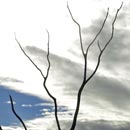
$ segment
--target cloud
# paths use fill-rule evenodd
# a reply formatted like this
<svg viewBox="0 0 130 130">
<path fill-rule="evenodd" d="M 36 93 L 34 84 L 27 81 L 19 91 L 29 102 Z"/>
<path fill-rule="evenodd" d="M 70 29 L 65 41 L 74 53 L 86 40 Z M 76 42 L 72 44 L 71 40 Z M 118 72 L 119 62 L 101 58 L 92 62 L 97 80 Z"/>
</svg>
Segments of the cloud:
<svg viewBox="0 0 130 130">
<path fill-rule="evenodd" d="M 82 96 L 81 112 L 86 113 L 86 112 L 90 113 L 89 119 L 90 117 L 94 118 L 95 111 L 99 112 L 99 113 L 96 118 L 100 119 L 101 118 L 105 118 L 105 119 L 109 117 L 111 119 L 108 115 L 113 115 L 113 119 L 114 119 L 118 118 L 116 116 L 120 117 L 120 119 L 123 119 L 128 120 L 129 112 L 128 112 L 130 107 L 129 105 L 130 91 L 127 85 L 121 80 L 117 78 L 107 77 L 107 75 L 102 75 L 98 72 L 91 81 L 87 84 Z M 53 80 L 53 87 L 54 85 L 53 91 L 50 89 L 52 93 L 56 96 L 59 103 L 59 105 L 64 105 L 68 107 L 70 109 L 72 109 L 71 114 L 73 113 L 75 108 L 77 96 L 77 93 L 82 81 L 83 66 L 72 61 L 52 54 L 50 55 L 51 67 L 51 71 L 49 76 L 51 80 L 52 78 Z M 28 47 L 29 51 L 30 50 L 34 48 L 38 58 L 39 60 L 42 53 L 40 52 L 42 52 L 39 48 L 33 47 Z M 88 108 L 93 108 L 94 112 L 90 109 Z M 104 112 L 104 117 L 101 113 Z M 90 74 L 92 70 L 89 70 Z M 84 114 L 82 115 L 84 118 Z M 41 64 L 43 64 L 42 61 Z M 55 89 L 55 93 L 54 92 Z"/>
<path fill-rule="evenodd" d="M 86 120 L 84 121 L 78 121 L 76 128 L 76 130 L 95 130 L 93 129 L 100 130 L 105 130 L 103 129 L 108 130 L 129 130 L 130 124 L 129 122 L 121 121 L 112 121 L 98 120 L 90 121 Z M 25 122 L 28 129 L 35 130 L 43 129 L 44 128 L 46 130 L 52 130 L 53 127 L 53 130 L 57 130 L 57 127 L 54 119 L 44 118 L 45 119 L 41 118 L 39 118 Z M 71 125 L 71 121 L 69 120 L 61 120 L 60 125 L 61 123 L 61 127 L 63 130 L 70 129 Z M 3 129 L 9 130 L 13 130 L 14 128 L 17 129 L 21 130 L 23 128 L 21 128 L 17 126 L 5 127 L 3 125 Z"/>
<path fill-rule="evenodd" d="M 0 84 L 7 82 L 14 82 L 19 83 L 23 83 L 23 81 L 13 78 L 9 77 L 4 77 L 0 76 Z"/>
<path fill-rule="evenodd" d="M 126 77 L 127 73 L 129 76 L 130 72 L 126 71 L 130 69 L 129 65 L 130 63 L 130 59 L 129 57 L 130 53 L 129 38 L 130 33 L 129 24 L 130 20 L 129 15 L 129 3 L 128 5 L 124 4 L 123 8 L 120 11 L 117 20 L 115 24 L 115 29 L 114 36 L 110 44 L 104 53 L 102 57 L 101 66 L 99 67 L 107 71 L 108 71 L 115 76 L 119 76 L 119 75 L 123 77 L 128 78 L 128 76 Z M 92 41 L 94 37 L 101 27 L 101 25 L 106 14 L 107 13 L 103 11 L 101 17 L 98 18 L 100 19 L 94 20 L 93 19 L 91 26 L 90 26 L 87 28 L 84 27 L 82 30 L 83 39 L 84 43 L 84 48 L 87 48 L 88 44 Z M 110 37 L 111 31 L 111 26 L 114 15 L 115 14 L 110 14 L 106 23 L 103 30 L 97 39 L 100 42 L 101 46 L 102 47 L 103 47 Z M 99 51 L 98 47 L 96 43 L 98 41 L 95 41 L 95 43 L 91 48 L 89 52 L 89 61 L 94 62 L 94 64 L 97 60 L 97 56 L 99 55 Z M 79 57 L 80 59 L 81 57 L 81 53 L 78 53 L 80 49 L 79 49 L 80 47 L 79 40 L 76 40 L 74 45 L 73 46 L 70 50 L 70 52 Z"/>
<path fill-rule="evenodd" d="M 9 101 L 7 101 L 4 103 L 11 104 L 11 102 Z M 14 102 L 13 100 L 13 104 L 16 104 L 15 100 Z"/>
<path fill-rule="evenodd" d="M 53 104 L 51 103 L 39 103 L 34 105 L 35 107 L 40 106 L 51 106 L 52 108 Z"/>
<path fill-rule="evenodd" d="M 129 67 L 129 60 L 130 62 L 129 55 L 130 55 L 129 50 L 130 49 L 128 45 L 129 30 L 124 28 L 122 29 L 120 25 L 125 25 L 120 20 L 124 19 L 124 14 L 119 17 L 119 18 L 115 32 L 114 38 L 110 45 L 107 49 L 103 55 L 102 59 L 102 63 L 100 68 L 108 71 L 114 75 L 114 78 L 109 76 L 105 73 L 101 76 L 101 70 L 97 73 L 92 81 L 88 83 L 82 95 L 81 110 L 79 116 L 85 123 L 80 122 L 77 127 L 77 130 L 84 129 L 90 129 L 88 130 L 97 129 L 104 129 L 109 130 L 114 129 L 128 129 L 129 124 L 122 125 L 118 128 L 117 126 L 107 122 L 103 121 L 90 122 L 85 118 L 92 119 L 97 119 L 95 118 L 102 119 L 108 119 L 108 118 L 112 120 L 120 118 L 120 120 L 129 120 L 129 107 L 130 109 L 129 103 L 130 93 L 129 86 L 125 84 L 126 79 L 124 81 L 120 78 L 118 78 L 119 74 L 123 74 L 124 77 L 128 79 L 129 71 L 128 73 Z M 82 81 L 83 67 L 82 62 L 77 63 L 68 58 L 64 58 L 53 54 L 50 55 L 51 66 L 51 70 L 49 76 L 47 84 L 48 89 L 49 88 L 50 92 L 54 94 L 58 100 L 58 105 L 65 105 L 67 108 L 67 110 L 59 112 L 60 117 L 66 117 L 72 120 L 72 115 L 74 111 L 75 106 L 77 97 L 76 98 L 77 93 Z M 48 64 L 46 57 L 46 52 L 41 49 L 37 48 L 33 46 L 27 46 L 25 49 L 39 66 L 46 74 L 46 69 Z M 85 45 L 86 47 L 86 41 L 88 44 L 90 40 L 95 35 L 93 34 L 99 30 L 100 26 L 99 27 L 96 25 L 101 25 L 102 19 L 99 20 L 93 23 L 88 29 L 84 28 L 82 32 L 84 37 Z M 106 24 L 104 29 L 99 38 L 102 47 L 104 42 L 105 43 L 110 35 L 110 24 L 112 16 L 110 16 L 110 20 Z M 91 49 L 89 54 L 90 58 L 90 61 L 94 62 L 96 61 L 96 57 L 99 51 L 97 45 Z M 75 42 L 76 46 L 71 49 L 71 53 L 81 59 L 81 51 L 79 54 L 79 46 L 77 41 Z M 46 118 L 52 117 L 55 113 L 52 111 L 47 111 Z M 46 108 L 40 110 L 45 114 Z M 37 121 L 41 122 L 41 119 L 36 119 Z M 51 129 L 48 125 L 47 127 L 48 130 Z M 87 121 L 88 126 L 84 125 Z M 93 71 L 90 68 L 89 73 Z M 85 40 L 88 34 L 89 34 L 88 38 Z M 46 105 L 41 103 L 38 105 Z M 32 127 L 36 123 L 32 123 Z M 28 106 L 28 103 L 23 105 Z"/>
<path fill-rule="evenodd" d="M 32 107 L 32 105 L 30 104 L 23 104 L 20 106 L 25 107 Z"/>
</svg>

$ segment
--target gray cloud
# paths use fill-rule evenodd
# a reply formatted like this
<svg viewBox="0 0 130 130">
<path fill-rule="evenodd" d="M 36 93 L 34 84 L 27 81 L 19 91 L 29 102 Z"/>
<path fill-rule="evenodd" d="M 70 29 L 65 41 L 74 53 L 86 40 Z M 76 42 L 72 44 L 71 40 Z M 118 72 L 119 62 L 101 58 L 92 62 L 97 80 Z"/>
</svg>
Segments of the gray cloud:
<svg viewBox="0 0 130 130">
<path fill-rule="evenodd" d="M 129 130 L 130 126 L 130 123 L 129 122 L 121 121 L 111 121 L 99 120 L 87 121 L 89 120 L 81 121 L 79 120 L 76 127 L 76 130 Z M 45 119 L 39 118 L 39 119 L 32 121 L 34 120 L 30 121 L 32 120 L 28 121 L 26 121 L 27 128 L 33 130 L 39 130 L 39 128 L 44 128 L 46 130 L 52 130 L 53 127 L 53 130 L 57 130 L 57 126 L 56 125 L 55 120 L 46 118 Z M 60 121 L 61 127 L 63 130 L 70 129 L 71 125 L 71 121 L 69 120 L 62 120 Z M 2 128 L 8 130 L 19 129 L 21 130 L 22 128 L 18 126 L 14 125 L 16 126 L 5 127 L 7 126 L 2 126 Z M 50 124 L 46 123 L 49 122 Z"/>
<path fill-rule="evenodd" d="M 130 61 L 130 47 L 129 43 L 130 31 L 129 27 L 130 19 L 129 7 L 130 5 L 126 5 L 128 6 L 123 6 L 122 10 L 120 11 L 119 16 L 115 24 L 115 31 L 114 36 L 110 44 L 104 53 L 102 57 L 102 61 L 101 64 L 103 68 L 112 72 L 110 73 L 118 73 L 121 69 L 128 70 L 130 69 L 130 65 L 129 67 Z M 82 31 L 83 38 L 84 44 L 84 48 L 88 47 L 87 46 L 92 40 L 96 34 L 99 30 L 103 21 L 105 14 L 105 12 L 102 12 L 102 16 L 98 19 L 94 21 L 92 21 L 92 25 L 91 26 L 87 28 L 83 28 Z M 111 25 L 114 14 L 109 16 L 107 21 L 102 32 L 97 39 L 98 40 L 100 41 L 101 47 L 103 47 L 110 37 L 111 31 Z M 89 52 L 89 59 L 92 61 L 96 61 L 97 59 L 97 55 L 99 54 L 99 50 L 96 43 L 98 41 L 96 41 L 94 45 L 92 47 Z M 79 40 L 76 40 L 74 45 L 73 46 L 69 51 L 75 55 L 79 57 L 81 57 L 81 53 L 77 53 L 77 50 L 80 50 Z"/>
<path fill-rule="evenodd" d="M 112 106 L 118 110 L 118 107 L 119 109 L 124 111 L 125 110 L 129 111 L 129 107 L 130 91 L 124 83 L 116 79 L 111 78 L 99 75 L 98 76 L 98 72 L 91 81 L 87 84 L 83 94 L 83 103 L 86 104 L 90 104 L 96 107 L 102 108 L 108 110 L 108 106 Z M 83 70 L 82 65 L 75 63 L 69 60 L 52 54 L 50 57 L 51 57 L 51 72 L 49 76 L 56 80 L 55 85 L 57 87 L 62 87 L 64 95 L 67 95 L 73 99 L 75 98 L 76 100 L 76 95 L 81 84 L 82 80 L 82 74 Z M 46 53 L 39 49 L 34 47 L 27 47 L 31 49 L 28 50 L 35 48 L 36 53 L 38 58 L 40 58 L 41 54 Z"/>
<path fill-rule="evenodd" d="M 0 77 L 0 84 L 7 82 L 16 82 L 23 83 L 23 81 L 13 78 L 9 77 Z"/>
<path fill-rule="evenodd" d="M 76 130 L 129 130 L 130 124 L 129 122 L 119 121 L 113 121 L 97 120 L 91 121 L 85 120 L 84 122 L 80 121 L 77 123 L 77 125 Z M 71 121 L 62 120 L 61 123 L 62 129 L 64 130 L 69 129 L 71 125 Z M 57 125 L 53 124 L 53 128 L 56 128 L 56 126 Z M 51 130 L 51 128 L 46 129 L 49 130 Z"/>
<path fill-rule="evenodd" d="M 101 104 L 98 105 L 106 107 L 102 103 L 101 101 L 104 101 L 109 104 L 109 103 L 111 104 L 118 109 L 118 108 L 123 109 L 129 110 L 129 104 L 130 94 L 130 90 L 126 88 L 126 86 L 120 81 L 114 79 L 101 76 L 96 75 L 90 82 L 88 85 L 90 86 L 85 90 L 88 96 L 85 96 L 89 98 L 90 96 L 95 104 L 96 104 L 100 101 Z"/>
<path fill-rule="evenodd" d="M 87 106 L 87 104 L 94 106 L 96 108 L 102 109 L 106 111 L 113 111 L 116 115 L 128 116 L 130 105 L 129 106 L 130 93 L 129 86 L 126 86 L 125 81 L 121 81 L 117 79 L 104 76 L 100 75 L 97 73 L 91 81 L 87 84 L 82 96 L 82 104 Z M 124 7 L 122 12 L 120 13 L 115 26 L 115 32 L 114 37 L 112 41 L 102 56 L 101 67 L 112 73 L 116 75 L 121 71 L 128 72 L 130 69 L 130 52 L 129 39 L 130 31 L 127 27 L 130 20 L 129 16 L 128 7 Z M 72 98 L 76 100 L 76 95 L 80 86 L 82 81 L 83 69 L 82 64 L 78 64 L 68 59 L 63 58 L 59 56 L 51 54 L 50 56 L 51 64 L 51 72 L 49 76 L 56 80 L 55 86 L 63 89 L 63 94 Z M 83 36 L 84 46 L 85 48 L 89 42 L 90 43 L 93 38 L 100 28 L 102 22 L 106 12 L 102 12 L 102 17 L 95 21 L 93 21 L 92 25 L 88 28 L 83 28 L 82 32 Z M 94 129 L 98 130 L 99 129 L 111 130 L 118 129 L 120 130 L 129 129 L 129 125 L 127 122 L 124 126 L 123 124 L 119 127 L 111 125 L 106 123 L 100 122 L 96 122 L 91 126 L 82 125 L 78 124 L 77 130 L 84 129 L 92 130 Z M 104 29 L 100 35 L 97 40 L 99 40 L 102 48 L 108 39 L 109 39 L 111 31 L 111 23 L 114 16 L 109 16 L 109 18 L 105 25 Z M 46 52 L 40 49 L 33 47 L 28 47 L 27 49 L 40 63 L 41 64 L 47 64 L 46 57 Z M 79 40 L 76 40 L 73 47 L 68 51 L 79 58 L 81 58 L 81 54 Z M 89 59 L 96 62 L 98 53 L 99 55 L 99 50 L 96 44 L 90 49 L 89 55 Z M 92 70 L 87 70 L 90 72 Z"/>
</svg>

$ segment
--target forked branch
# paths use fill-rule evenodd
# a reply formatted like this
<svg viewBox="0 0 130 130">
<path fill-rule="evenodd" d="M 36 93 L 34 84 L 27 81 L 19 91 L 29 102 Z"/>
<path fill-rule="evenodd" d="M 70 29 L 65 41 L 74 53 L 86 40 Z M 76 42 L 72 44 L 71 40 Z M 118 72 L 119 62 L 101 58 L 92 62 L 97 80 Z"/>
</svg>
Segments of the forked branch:
<svg viewBox="0 0 130 130">
<path fill-rule="evenodd" d="M 98 58 L 97 64 L 93 72 L 86 80 L 85 84 L 93 77 L 97 70 L 100 64 L 101 57 L 103 53 L 112 40 L 114 35 L 114 27 L 118 14 L 121 9 L 123 5 L 123 1 L 119 9 L 117 9 L 116 13 L 111 26 L 111 33 L 110 37 L 103 48 L 101 50 L 100 44 L 98 41 L 98 45 L 100 52 Z"/>
<path fill-rule="evenodd" d="M 50 63 L 50 57 L 49 59 L 50 54 L 49 50 L 51 50 L 49 48 L 50 38 L 48 30 L 46 30 L 47 32 L 48 38 L 47 47 L 48 45 L 47 50 L 47 57 L 46 55 L 47 59 L 48 65 L 47 71 L 45 76 L 42 71 L 36 64 L 29 56 L 24 50 L 22 47 L 20 43 L 16 37 L 16 36 L 15 34 L 15 39 L 18 44 L 20 48 L 23 53 L 35 67 L 40 73 L 43 78 L 43 86 L 49 96 L 53 101 L 54 103 L 55 113 L 55 117 L 58 129 L 59 130 L 61 130 L 59 121 L 57 113 L 57 101 L 55 97 L 51 94 L 46 85 L 46 81 L 47 81 L 50 69 L 51 64 Z"/>
<path fill-rule="evenodd" d="M 21 123 L 23 126 L 25 130 L 27 130 L 27 128 L 20 116 L 17 114 L 14 108 L 13 100 L 11 96 L 12 95 L 9 95 L 10 99 L 11 107 L 12 111 L 17 118 Z"/>
<path fill-rule="evenodd" d="M 122 1 L 121 7 L 120 5 L 119 10 L 118 8 L 114 17 L 114 19 L 112 23 L 112 30 L 111 35 L 109 39 L 106 43 L 104 47 L 102 49 L 99 42 L 99 40 L 97 44 L 100 51 L 98 58 L 98 60 L 95 68 L 90 76 L 87 76 L 87 72 L 88 68 L 87 69 L 88 54 L 90 47 L 93 45 L 97 38 L 100 34 L 103 29 L 105 24 L 108 17 L 109 11 L 109 7 L 108 9 L 104 20 L 102 25 L 100 29 L 96 35 L 93 39 L 88 46 L 86 50 L 86 52 L 84 52 L 83 44 L 82 40 L 81 27 L 79 23 L 75 20 L 67 3 L 67 6 L 68 10 L 72 19 L 74 23 L 76 23 L 79 29 L 79 37 L 80 41 L 81 49 L 84 59 L 84 68 L 83 81 L 80 88 L 79 89 L 77 97 L 77 102 L 75 111 L 73 119 L 72 125 L 70 130 L 74 130 L 76 126 L 78 114 L 79 112 L 80 104 L 82 92 L 85 86 L 92 77 L 94 76 L 98 69 L 100 64 L 101 58 L 102 55 L 105 50 L 113 38 L 114 32 L 114 27 L 118 14 L 122 7 L 123 3 Z"/>
</svg>

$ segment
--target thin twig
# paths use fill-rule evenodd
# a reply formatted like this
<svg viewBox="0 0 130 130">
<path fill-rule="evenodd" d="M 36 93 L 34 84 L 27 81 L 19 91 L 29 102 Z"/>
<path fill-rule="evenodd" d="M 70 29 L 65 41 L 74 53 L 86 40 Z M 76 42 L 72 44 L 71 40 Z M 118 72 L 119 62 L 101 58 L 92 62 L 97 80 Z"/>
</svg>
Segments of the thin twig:
<svg viewBox="0 0 130 130">
<path fill-rule="evenodd" d="M 16 36 L 15 32 L 14 35 L 15 33 L 15 39 L 19 46 L 21 50 L 24 54 L 29 60 L 36 68 L 41 74 L 44 79 L 45 77 L 42 71 L 34 62 L 27 54 L 22 47 Z"/>
<path fill-rule="evenodd" d="M 48 78 L 50 67 L 51 63 L 50 65 L 50 60 L 49 56 L 50 54 L 49 50 L 50 50 L 49 46 L 50 40 L 49 42 L 50 38 L 48 30 L 46 30 L 48 35 L 48 39 L 47 46 L 48 46 L 47 51 L 47 57 L 48 65 L 47 72 L 45 77 Z"/>
<path fill-rule="evenodd" d="M 107 41 L 104 47 L 101 51 L 98 57 L 98 61 L 96 66 L 93 72 L 88 78 L 87 80 L 86 78 L 86 83 L 85 84 L 93 77 L 97 70 L 99 66 L 101 57 L 103 53 L 112 40 L 113 39 L 114 31 L 114 25 L 116 21 L 118 14 L 122 7 L 123 3 L 123 1 L 119 9 L 117 9 L 117 11 L 115 15 L 114 19 L 112 23 L 112 30 L 110 38 L 109 37 L 108 43 Z"/>
<path fill-rule="evenodd" d="M 83 42 L 82 38 L 81 27 L 79 23 L 77 22 L 73 16 L 68 4 L 68 1 L 67 3 L 67 7 L 70 14 L 71 18 L 73 21 L 78 27 L 79 31 L 79 36 L 80 40 L 81 50 L 84 57 L 85 55 L 83 47 Z"/>
<path fill-rule="evenodd" d="M 10 94 L 9 96 L 10 98 L 11 108 L 14 114 L 21 123 L 23 126 L 25 130 L 27 130 L 27 128 L 20 116 L 16 113 L 14 107 L 13 102 L 13 100 Z"/>
<path fill-rule="evenodd" d="M 85 63 L 87 63 L 86 59 L 86 55 L 83 48 L 83 43 L 82 36 L 81 27 L 79 23 L 77 22 L 73 16 L 68 4 L 67 2 L 67 7 L 71 17 L 72 21 L 78 26 L 79 32 L 79 36 L 81 49 L 84 60 L 85 68 L 84 74 L 84 78 L 83 81 L 87 80 L 86 79 L 86 68 L 87 64 Z"/>
<path fill-rule="evenodd" d="M 109 8 L 108 7 L 107 12 L 105 18 L 102 25 L 100 29 L 94 38 L 88 46 L 86 50 L 86 56 L 88 53 L 89 49 L 95 41 L 100 34 L 103 29 L 105 24 L 108 17 L 109 12 Z"/>
<path fill-rule="evenodd" d="M 111 41 L 113 37 L 114 33 L 114 25 L 116 21 L 118 14 L 121 9 L 123 5 L 123 3 L 122 1 L 120 8 L 118 9 L 117 10 L 116 14 L 112 23 L 112 30 L 110 39 L 108 41 L 104 47 L 103 50 L 104 51 Z"/>
<path fill-rule="evenodd" d="M 97 38 L 100 34 L 103 29 L 109 14 L 109 9 L 108 7 L 106 15 L 104 19 L 101 27 L 94 38 L 93 39 L 88 46 L 86 50 L 86 54 L 85 52 L 86 56 L 85 54 L 86 58 L 85 56 L 86 60 L 84 61 L 86 61 L 85 66 L 85 71 L 87 75 L 87 69 L 88 65 L 87 61 L 88 63 L 88 53 L 91 46 L 93 45 Z M 87 77 L 86 75 L 85 77 Z M 86 80 L 86 79 L 85 78 L 85 80 Z"/>
<path fill-rule="evenodd" d="M 100 51 L 101 53 L 102 50 L 100 45 L 99 40 L 98 40 L 97 44 Z"/>
<path fill-rule="evenodd" d="M 43 86 L 47 93 L 49 97 L 53 100 L 55 108 L 55 117 L 58 129 L 59 130 L 61 130 L 59 121 L 57 113 L 57 101 L 55 97 L 51 94 L 46 85 L 46 81 L 47 81 L 50 69 L 51 64 L 50 63 L 49 54 L 50 56 L 49 50 L 49 46 L 50 38 L 48 30 L 46 30 L 48 35 L 48 38 L 47 47 L 48 45 L 47 50 L 47 56 L 48 66 L 46 74 L 46 75 L 45 77 L 42 71 L 34 62 L 28 55 L 24 50 L 21 45 L 19 41 L 17 39 L 15 34 L 15 39 L 18 44 L 20 48 L 23 53 L 35 67 L 40 73 L 42 76 L 44 80 L 43 82 Z"/>
<path fill-rule="evenodd" d="M 50 51 L 49 53 L 50 47 L 49 49 L 50 38 L 48 30 L 46 30 L 48 35 L 48 40 L 47 47 L 48 45 L 47 51 L 48 49 L 47 53 L 47 57 L 48 65 L 47 72 L 45 78 L 43 82 L 43 85 L 47 93 L 52 99 L 54 103 L 55 108 L 54 106 L 55 110 L 55 117 L 58 129 L 59 130 L 61 130 L 59 121 L 57 113 L 57 101 L 55 97 L 50 93 L 46 86 L 46 82 L 49 74 L 50 68 L 51 65 L 49 55 L 50 57 Z"/>
</svg>

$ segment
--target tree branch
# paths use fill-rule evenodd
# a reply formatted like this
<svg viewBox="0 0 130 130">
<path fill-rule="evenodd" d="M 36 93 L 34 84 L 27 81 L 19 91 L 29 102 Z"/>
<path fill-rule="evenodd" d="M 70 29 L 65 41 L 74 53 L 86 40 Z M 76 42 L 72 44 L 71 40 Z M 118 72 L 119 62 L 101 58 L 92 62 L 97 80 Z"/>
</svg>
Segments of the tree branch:
<svg viewBox="0 0 130 130">
<path fill-rule="evenodd" d="M 99 56 L 98 57 L 98 61 L 95 69 L 92 74 L 87 78 L 89 79 L 86 79 L 86 83 L 85 84 L 93 77 L 97 70 L 100 64 L 100 60 L 103 53 L 112 40 L 113 39 L 114 31 L 114 25 L 116 21 L 118 14 L 122 7 L 123 3 L 123 1 L 119 9 L 117 9 L 114 19 L 112 23 L 112 30 L 111 35 L 108 41 L 108 43 L 107 41 L 104 47 L 100 52 Z M 100 47 L 100 49 L 101 49 L 101 48 Z"/>
<path fill-rule="evenodd" d="M 67 7 L 70 14 L 71 18 L 73 21 L 78 27 L 79 31 L 79 35 L 81 48 L 82 53 L 85 58 L 85 55 L 83 47 L 83 42 L 82 38 L 81 27 L 79 23 L 75 20 L 69 7 L 68 2 L 67 3 Z"/>
<path fill-rule="evenodd" d="M 88 46 L 86 50 L 86 56 L 85 54 L 86 58 L 85 56 L 86 60 L 85 59 L 86 63 L 85 68 L 86 70 L 85 69 L 87 75 L 87 68 L 88 62 L 87 64 L 88 60 L 88 53 L 91 46 L 93 45 L 97 38 L 100 34 L 103 29 L 109 14 L 109 9 L 108 7 L 106 15 L 103 21 L 102 25 L 100 29 L 96 35 L 93 39 Z M 87 77 L 86 75 L 85 77 Z M 86 80 L 86 79 L 85 78 L 85 80 Z"/>
<path fill-rule="evenodd" d="M 97 44 L 100 51 L 101 53 L 102 50 L 100 45 L 99 40 L 98 40 Z"/>
<path fill-rule="evenodd" d="M 23 126 L 25 130 L 27 130 L 27 128 L 23 121 L 20 117 L 15 111 L 13 103 L 13 99 L 12 99 L 11 95 L 9 95 L 10 99 L 11 107 L 12 111 L 17 118 L 21 123 Z"/>
<path fill-rule="evenodd" d="M 50 38 L 48 30 L 46 30 L 47 32 L 48 38 L 47 47 L 48 45 L 47 50 L 47 57 L 46 55 L 48 63 L 48 66 L 47 71 L 45 76 L 42 71 L 34 62 L 28 55 L 24 50 L 21 45 L 19 41 L 17 39 L 15 34 L 15 39 L 18 44 L 20 48 L 23 53 L 35 67 L 40 73 L 42 76 L 44 80 L 43 82 L 43 86 L 47 93 L 49 97 L 53 100 L 55 108 L 55 117 L 58 129 L 59 130 L 61 130 L 59 121 L 57 113 L 57 101 L 55 97 L 51 94 L 46 85 L 46 81 L 47 81 L 50 69 L 51 64 L 50 63 L 49 54 L 50 56 L 49 47 Z"/>
<path fill-rule="evenodd" d="M 16 36 L 16 33 L 15 35 L 15 39 L 18 44 L 20 48 L 23 53 L 29 60 L 36 68 L 41 74 L 44 79 L 45 77 L 42 71 L 34 62 L 27 54 L 22 47 Z"/>
<path fill-rule="evenodd" d="M 88 53 L 89 49 L 95 41 L 100 34 L 103 29 L 105 24 L 108 17 L 109 12 L 109 8 L 108 7 L 107 12 L 105 18 L 101 27 L 99 31 L 94 38 L 89 45 L 86 50 L 86 56 Z"/>
<path fill-rule="evenodd" d="M 59 121 L 57 113 L 57 101 L 55 97 L 53 96 L 52 95 L 49 91 L 46 86 L 46 82 L 49 74 L 51 63 L 50 65 L 50 60 L 49 56 L 50 54 L 49 49 L 50 51 L 49 46 L 50 40 L 49 42 L 50 38 L 49 33 L 47 29 L 48 39 L 48 41 L 47 46 L 48 44 L 48 48 L 47 51 L 48 49 L 47 53 L 47 57 L 48 65 L 47 72 L 45 78 L 43 82 L 43 85 L 48 95 L 50 96 L 54 103 L 55 109 L 55 117 L 58 129 L 59 130 L 61 130 Z"/>
<path fill-rule="evenodd" d="M 0 130 L 3 130 L 1 126 L 0 125 Z"/>
<path fill-rule="evenodd" d="M 93 72 L 88 78 L 86 77 L 87 69 L 87 59 L 88 61 L 87 57 L 90 47 L 91 47 L 97 38 L 100 34 L 105 24 L 108 17 L 109 12 L 109 8 L 108 8 L 106 16 L 101 27 L 99 31 L 94 38 L 87 48 L 86 51 L 86 53 L 83 52 L 83 47 L 82 42 L 80 42 L 81 46 L 81 48 L 84 58 L 84 70 L 83 81 L 80 88 L 78 92 L 77 98 L 77 102 L 75 111 L 73 119 L 72 125 L 70 130 L 74 130 L 76 126 L 78 114 L 79 112 L 80 104 L 82 92 L 85 86 L 88 82 L 95 74 L 96 73 L 98 68 L 100 64 L 101 57 L 103 53 L 113 38 L 114 30 L 114 25 L 117 18 L 118 14 L 122 7 L 123 3 L 123 1 L 119 9 L 118 8 L 116 14 L 112 23 L 112 29 L 111 36 L 108 41 L 108 43 L 107 41 L 103 49 L 101 49 L 99 42 L 98 40 L 98 44 L 97 42 L 98 46 L 98 47 L 100 51 L 98 58 L 97 64 Z M 73 17 L 71 12 L 69 8 L 68 7 L 72 20 L 78 25 L 79 29 L 81 30 L 79 23 L 77 23 L 77 22 Z M 80 30 L 79 32 L 79 37 L 81 37 L 81 32 Z"/>
<path fill-rule="evenodd" d="M 86 79 L 86 65 L 87 67 L 86 55 L 83 48 L 83 42 L 82 38 L 81 27 L 79 23 L 77 22 L 73 16 L 68 4 L 67 2 L 67 7 L 71 17 L 72 21 L 78 26 L 79 32 L 79 36 L 81 49 L 84 60 L 85 67 L 84 71 L 85 69 L 84 73 L 84 77 L 83 81 L 87 80 Z"/>
</svg>

